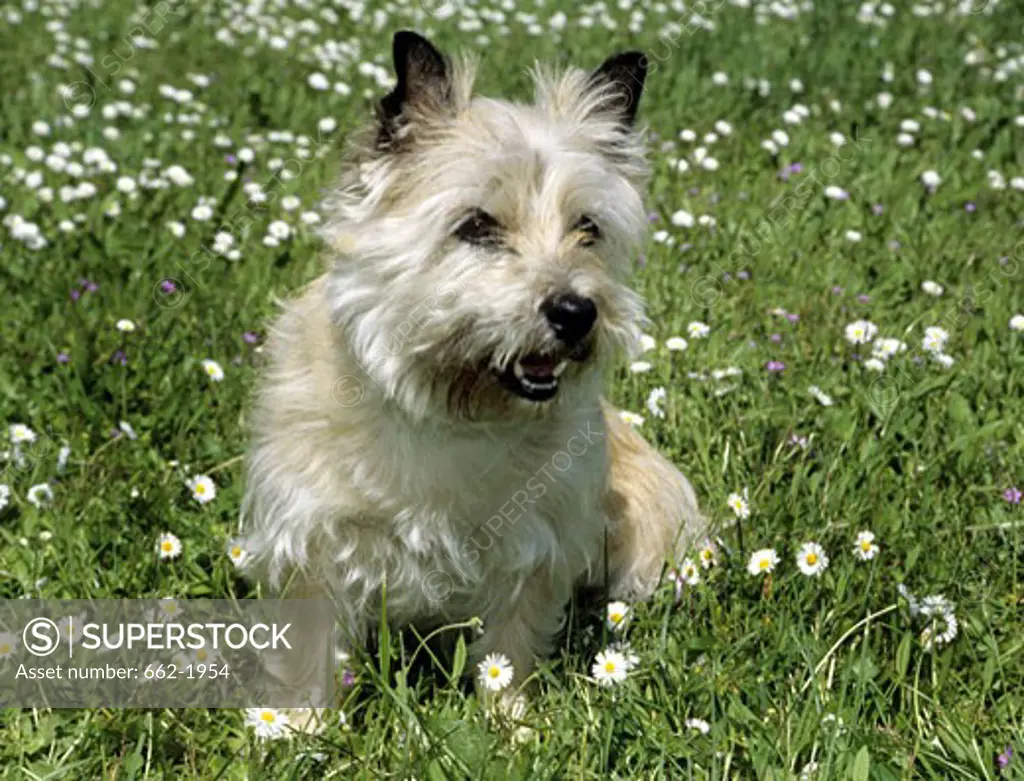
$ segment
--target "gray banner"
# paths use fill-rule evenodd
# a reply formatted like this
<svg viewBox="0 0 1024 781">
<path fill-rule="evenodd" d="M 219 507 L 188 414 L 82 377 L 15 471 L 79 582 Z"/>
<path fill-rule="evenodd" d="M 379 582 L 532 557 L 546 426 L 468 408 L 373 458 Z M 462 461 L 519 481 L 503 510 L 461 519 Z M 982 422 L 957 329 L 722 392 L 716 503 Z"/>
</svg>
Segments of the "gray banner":
<svg viewBox="0 0 1024 781">
<path fill-rule="evenodd" d="M 328 600 L 127 599 L 123 600 L 0 600 L 0 707 L 92 708 L 97 707 L 268 707 L 281 708 L 330 707 L 335 704 L 334 609 Z"/>
</svg>

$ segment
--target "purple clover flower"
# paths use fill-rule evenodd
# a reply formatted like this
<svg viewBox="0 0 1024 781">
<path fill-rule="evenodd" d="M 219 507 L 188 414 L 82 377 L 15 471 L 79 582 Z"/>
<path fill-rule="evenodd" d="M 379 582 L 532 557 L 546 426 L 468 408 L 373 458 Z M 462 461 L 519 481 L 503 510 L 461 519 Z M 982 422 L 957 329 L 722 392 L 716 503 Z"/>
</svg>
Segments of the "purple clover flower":
<svg viewBox="0 0 1024 781">
<path fill-rule="evenodd" d="M 160 283 L 160 287 L 162 291 L 166 294 L 171 294 L 177 291 L 177 287 L 174 281 L 170 279 L 165 279 Z"/>
<path fill-rule="evenodd" d="M 70 362 L 70 357 L 67 353 L 62 351 L 58 355 L 56 361 L 61 364 L 66 364 Z"/>
<path fill-rule="evenodd" d="M 773 360 L 766 362 L 765 367 L 769 372 L 779 372 L 783 371 L 786 367 L 785 363 L 776 360 Z"/>
<path fill-rule="evenodd" d="M 1015 486 L 1010 486 L 1004 491 L 1002 495 L 1005 501 L 1011 504 L 1020 504 L 1023 495 L 1021 490 Z"/>
<path fill-rule="evenodd" d="M 259 342 L 260 338 L 259 334 L 255 332 L 251 331 L 246 331 L 243 335 L 244 341 L 248 344 L 255 344 Z"/>
</svg>

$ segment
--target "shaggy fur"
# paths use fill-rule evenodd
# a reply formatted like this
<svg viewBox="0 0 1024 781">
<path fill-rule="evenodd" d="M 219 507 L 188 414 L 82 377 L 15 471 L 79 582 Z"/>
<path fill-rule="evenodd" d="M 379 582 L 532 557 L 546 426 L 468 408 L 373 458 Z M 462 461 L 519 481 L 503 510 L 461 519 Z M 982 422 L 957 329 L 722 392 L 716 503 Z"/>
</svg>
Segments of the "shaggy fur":
<svg viewBox="0 0 1024 781">
<path fill-rule="evenodd" d="M 643 322 L 642 302 L 625 281 L 646 224 L 642 195 L 646 171 L 640 140 L 631 126 L 646 69 L 639 54 L 619 55 L 594 72 L 535 70 L 536 98 L 526 105 L 472 96 L 473 68 L 466 62 L 451 63 L 418 35 L 400 32 L 394 40 L 398 86 L 381 102 L 376 120 L 349 158 L 325 228 L 330 270 L 284 309 L 267 346 L 271 361 L 257 398 L 243 519 L 254 576 L 287 596 L 329 596 L 337 602 L 343 641 L 356 647 L 378 621 L 385 586 L 388 618 L 396 625 L 436 625 L 480 615 L 485 631 L 471 649 L 474 660 L 496 651 L 512 659 L 517 684 L 529 674 L 536 658 L 549 654 L 574 586 L 610 581 L 611 594 L 631 598 L 650 593 L 666 561 L 705 528 L 692 489 L 684 477 L 638 436 L 600 396 L 606 368 L 634 346 Z M 568 291 L 593 300 L 598 317 L 585 341 L 571 349 L 560 341 L 540 309 L 551 296 Z M 509 388 L 509 373 L 519 359 L 533 354 L 568 362 L 551 400 L 531 400 Z M 467 217 L 482 211 L 494 221 L 481 241 L 463 239 Z M 304 671 L 284 671 L 298 686 Z"/>
</svg>

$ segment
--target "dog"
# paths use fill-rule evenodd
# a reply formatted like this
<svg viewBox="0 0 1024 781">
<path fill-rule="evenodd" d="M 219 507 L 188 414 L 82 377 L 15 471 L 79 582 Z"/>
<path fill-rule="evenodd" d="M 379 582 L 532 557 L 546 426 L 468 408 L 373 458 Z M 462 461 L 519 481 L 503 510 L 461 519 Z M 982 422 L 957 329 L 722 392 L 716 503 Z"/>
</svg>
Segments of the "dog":
<svg viewBox="0 0 1024 781">
<path fill-rule="evenodd" d="M 349 149 L 340 186 L 327 203 L 323 234 L 328 268 L 278 316 L 267 343 L 268 364 L 255 400 L 242 520 L 252 576 L 277 595 L 330 598 L 337 604 L 341 641 L 349 651 L 363 643 L 385 609 L 390 624 L 433 628 L 479 616 L 483 631 L 469 648 L 472 663 L 498 652 L 512 662 L 514 690 L 551 651 L 575 587 L 605 587 L 613 598 L 641 599 L 652 593 L 665 568 L 707 526 L 685 476 L 640 437 L 601 396 L 610 369 L 637 345 L 645 320 L 642 300 L 626 283 L 647 224 L 643 200 L 647 169 L 635 118 L 646 75 L 646 59 L 636 51 L 615 55 L 595 70 L 534 68 L 535 98 L 527 105 L 473 95 L 473 60 L 447 57 L 417 33 L 398 32 L 392 42 L 397 85 L 378 104 L 375 119 Z M 308 670 L 277 671 L 299 687 Z M 334 626 L 304 626 L 309 642 Z"/>
</svg>

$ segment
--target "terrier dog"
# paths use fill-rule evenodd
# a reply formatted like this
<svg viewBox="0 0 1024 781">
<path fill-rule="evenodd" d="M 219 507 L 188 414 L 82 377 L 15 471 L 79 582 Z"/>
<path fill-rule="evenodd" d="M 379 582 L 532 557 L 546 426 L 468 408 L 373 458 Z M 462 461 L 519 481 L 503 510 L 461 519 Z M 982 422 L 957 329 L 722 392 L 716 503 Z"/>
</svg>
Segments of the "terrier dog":
<svg viewBox="0 0 1024 781">
<path fill-rule="evenodd" d="M 535 99 L 526 105 L 472 95 L 473 63 L 449 59 L 416 33 L 399 32 L 392 42 L 397 85 L 378 105 L 376 120 L 352 150 L 324 226 L 329 269 L 281 313 L 268 343 L 269 367 L 257 397 L 243 516 L 253 574 L 277 594 L 334 599 L 344 642 L 357 646 L 379 622 L 382 606 L 393 625 L 436 626 L 480 616 L 484 633 L 469 647 L 472 661 L 497 652 L 509 657 L 518 684 L 552 648 L 575 586 L 606 585 L 614 597 L 636 599 L 651 594 L 665 564 L 706 527 L 686 478 L 641 438 L 601 396 L 608 369 L 637 343 L 644 320 L 642 301 L 625 282 L 647 224 L 643 200 L 647 166 L 634 121 L 646 74 L 646 59 L 638 52 L 619 53 L 594 71 L 534 69 Z M 304 671 L 281 671 L 299 686 Z"/>
</svg>

